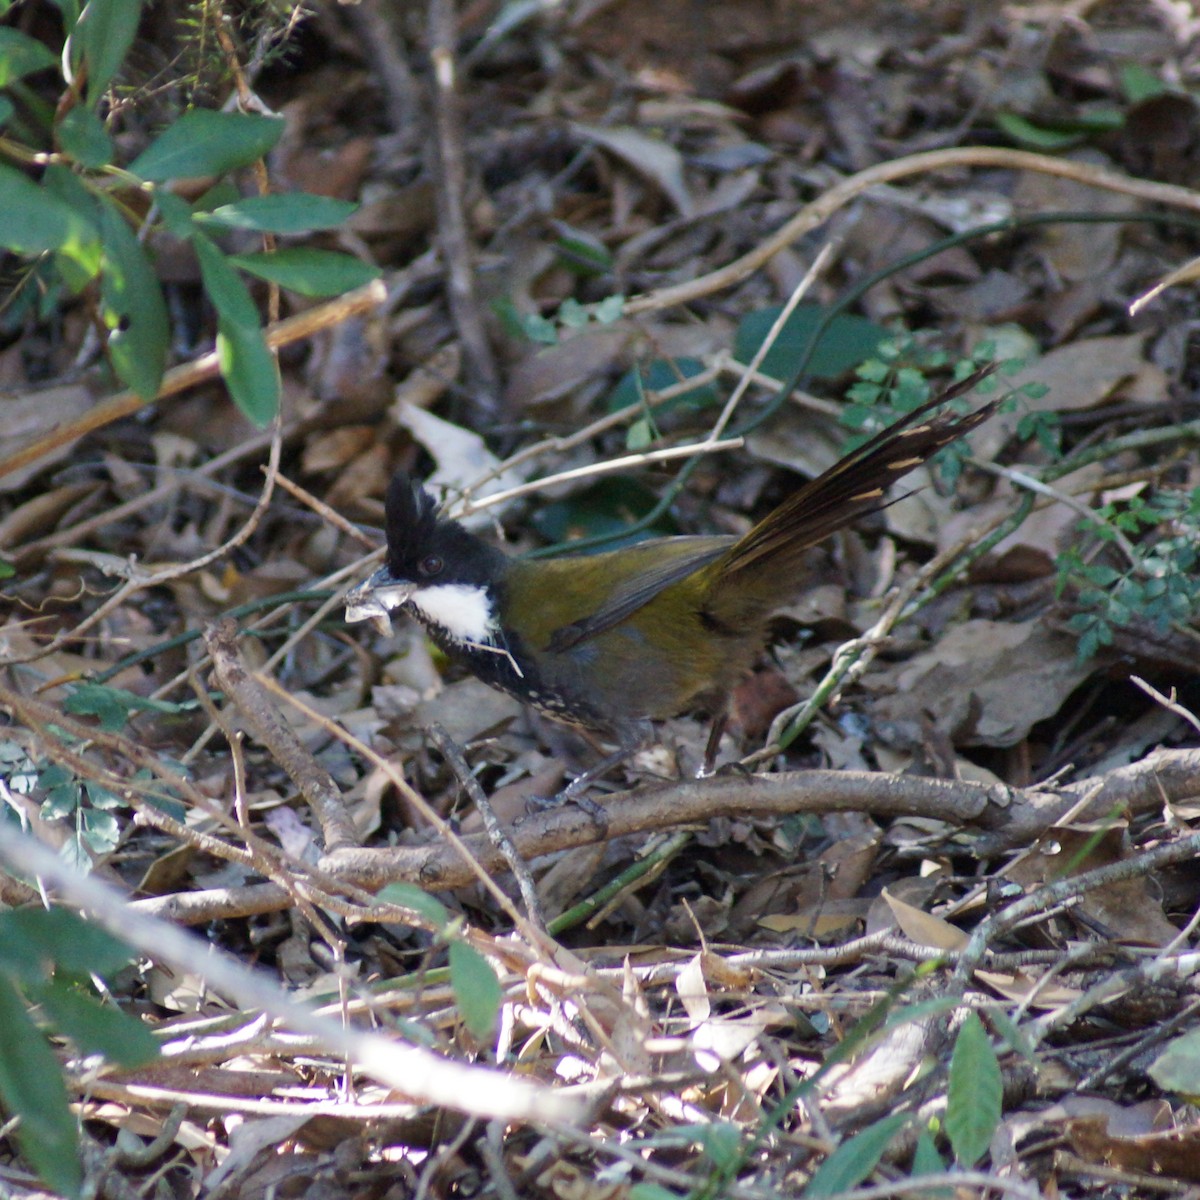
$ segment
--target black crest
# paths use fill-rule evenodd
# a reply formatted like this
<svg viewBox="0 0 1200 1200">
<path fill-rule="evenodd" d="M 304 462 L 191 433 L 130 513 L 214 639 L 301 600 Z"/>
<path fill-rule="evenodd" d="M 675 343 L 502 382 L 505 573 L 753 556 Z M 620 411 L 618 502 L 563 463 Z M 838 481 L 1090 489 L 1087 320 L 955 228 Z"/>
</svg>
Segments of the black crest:
<svg viewBox="0 0 1200 1200">
<path fill-rule="evenodd" d="M 397 472 L 390 482 L 385 499 L 387 566 L 392 575 L 398 578 L 411 578 L 411 566 L 430 550 L 434 543 L 439 522 L 437 514 L 438 506 L 433 496 L 404 472 Z"/>
<path fill-rule="evenodd" d="M 438 502 L 424 487 L 403 472 L 397 472 L 390 482 L 385 499 L 387 552 L 386 567 L 393 578 L 427 584 L 435 582 L 475 584 L 494 583 L 505 562 L 503 554 L 468 531 L 458 522 L 440 515 Z"/>
</svg>

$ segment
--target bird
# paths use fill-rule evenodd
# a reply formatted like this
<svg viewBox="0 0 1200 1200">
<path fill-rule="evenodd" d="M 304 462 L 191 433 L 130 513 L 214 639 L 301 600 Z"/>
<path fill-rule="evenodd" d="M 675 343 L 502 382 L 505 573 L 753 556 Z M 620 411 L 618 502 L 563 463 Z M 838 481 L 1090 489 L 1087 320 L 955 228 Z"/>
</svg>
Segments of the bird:
<svg viewBox="0 0 1200 1200">
<path fill-rule="evenodd" d="M 743 535 L 687 535 L 653 538 L 602 553 L 544 558 L 514 557 L 440 512 L 434 496 L 402 470 L 393 475 L 385 496 L 386 556 L 382 566 L 346 596 L 347 621 L 369 620 L 390 633 L 390 613 L 401 611 L 416 618 L 436 645 L 478 678 L 556 720 L 617 744 L 616 762 L 652 740 L 653 722 L 691 711 L 706 712 L 714 719 L 700 774 L 711 773 L 733 689 L 749 673 L 765 647 L 770 617 L 804 590 L 803 554 L 836 531 L 887 505 L 890 485 L 992 416 L 999 399 L 966 414 L 933 411 L 971 389 L 996 368 L 986 365 L 892 423 L 795 491 Z"/>
</svg>

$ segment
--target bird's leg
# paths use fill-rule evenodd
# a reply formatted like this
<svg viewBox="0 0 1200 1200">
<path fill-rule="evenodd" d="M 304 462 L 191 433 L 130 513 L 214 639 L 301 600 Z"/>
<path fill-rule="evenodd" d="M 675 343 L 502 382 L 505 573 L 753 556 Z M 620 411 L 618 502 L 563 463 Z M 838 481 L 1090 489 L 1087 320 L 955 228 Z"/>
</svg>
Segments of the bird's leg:
<svg viewBox="0 0 1200 1200">
<path fill-rule="evenodd" d="M 618 749 L 605 755 L 577 776 L 553 797 L 533 799 L 536 807 L 544 811 L 572 802 L 589 815 L 603 828 L 607 828 L 607 816 L 602 806 L 585 795 L 590 787 L 616 767 L 628 760 L 653 737 L 653 724 L 648 720 L 643 719 L 622 724 L 615 729 Z M 597 740 L 581 728 L 580 733 L 597 748 Z"/>
<path fill-rule="evenodd" d="M 715 762 L 719 749 L 720 740 L 727 726 L 729 713 L 727 708 L 723 708 L 713 716 L 702 763 L 697 773 L 697 778 L 706 778 L 712 776 L 715 772 Z"/>
</svg>

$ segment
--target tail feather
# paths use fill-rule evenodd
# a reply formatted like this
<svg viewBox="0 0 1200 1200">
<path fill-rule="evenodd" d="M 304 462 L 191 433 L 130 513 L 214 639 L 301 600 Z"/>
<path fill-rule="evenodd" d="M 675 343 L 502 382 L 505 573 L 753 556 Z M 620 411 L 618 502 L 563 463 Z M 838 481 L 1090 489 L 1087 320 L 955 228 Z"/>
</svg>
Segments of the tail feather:
<svg viewBox="0 0 1200 1200">
<path fill-rule="evenodd" d="M 994 371 L 994 364 L 980 369 L 887 427 L 822 474 L 804 485 L 735 543 L 714 567 L 714 574 L 723 581 L 771 562 L 773 571 L 778 570 L 781 558 L 797 558 L 805 551 L 866 514 L 887 507 L 886 492 L 893 483 L 992 416 L 1000 401 L 993 401 L 968 414 L 945 413 L 924 421 L 929 412 L 965 393 Z"/>
</svg>

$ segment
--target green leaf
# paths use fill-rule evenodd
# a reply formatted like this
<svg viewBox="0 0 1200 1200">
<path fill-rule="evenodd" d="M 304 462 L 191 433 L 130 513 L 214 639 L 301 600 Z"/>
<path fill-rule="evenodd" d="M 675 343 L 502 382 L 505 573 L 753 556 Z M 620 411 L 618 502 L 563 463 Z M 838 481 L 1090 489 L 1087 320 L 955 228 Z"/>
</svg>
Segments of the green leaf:
<svg viewBox="0 0 1200 1200">
<path fill-rule="evenodd" d="M 872 356 L 889 334 L 884 328 L 865 318 L 851 314 L 838 314 L 824 329 L 807 364 L 807 371 L 813 378 L 830 380 L 837 379 Z M 799 305 L 789 318 L 760 366 L 761 371 L 778 379 L 788 379 L 797 369 L 828 310 L 818 305 Z M 747 364 L 753 359 L 782 310 L 779 305 L 747 314 L 740 323 L 735 336 L 734 353 L 739 362 Z"/>
<path fill-rule="evenodd" d="M 248 290 L 219 248 L 208 237 L 197 235 L 194 239 L 195 248 L 199 259 L 204 287 L 221 320 L 237 325 L 258 327 L 260 323 L 259 312 Z"/>
<path fill-rule="evenodd" d="M 931 1132 L 927 1129 L 921 1132 L 914 1151 L 910 1173 L 913 1177 L 946 1173 L 946 1167 L 937 1149 Z M 951 1185 L 943 1189 L 933 1189 L 923 1194 L 927 1200 L 953 1200 L 956 1191 Z"/>
<path fill-rule="evenodd" d="M 204 286 L 218 313 L 217 355 L 221 371 L 234 401 L 240 411 L 259 428 L 263 428 L 277 415 L 280 383 L 277 363 L 266 344 L 259 322 L 258 312 L 247 289 L 220 251 L 208 238 L 198 235 L 193 240 L 199 258 Z"/>
<path fill-rule="evenodd" d="M 937 1150 L 933 1138 L 928 1130 L 923 1130 L 918 1139 L 914 1152 L 911 1168 L 911 1175 L 937 1174 L 945 1171 L 945 1164 Z"/>
<path fill-rule="evenodd" d="M 626 298 L 623 294 L 618 293 L 609 296 L 591 306 L 593 317 L 597 324 L 605 325 L 614 323 L 624 315 Z"/>
<path fill-rule="evenodd" d="M 589 315 L 585 307 L 572 297 L 569 297 L 562 302 L 556 315 L 557 322 L 564 328 L 577 330 L 585 327 L 589 322 Z"/>
<path fill-rule="evenodd" d="M 539 533 L 551 543 L 564 543 L 574 539 L 604 536 L 618 537 L 627 533 L 629 525 L 651 511 L 657 503 L 657 497 L 651 489 L 634 479 L 610 477 L 600 480 L 585 491 L 538 508 L 531 518 Z M 677 532 L 665 515 L 640 537 Z"/>
<path fill-rule="evenodd" d="M 908 1119 L 904 1114 L 896 1114 L 877 1122 L 840 1145 L 821 1165 L 812 1177 L 803 1193 L 805 1198 L 832 1196 L 853 1188 L 865 1179 L 875 1168 L 897 1132 L 904 1126 Z"/>
<path fill-rule="evenodd" d="M 970 1012 L 958 1032 L 950 1062 L 945 1129 L 958 1162 L 965 1167 L 971 1167 L 982 1158 L 1000 1121 L 1003 1089 L 1000 1067 L 983 1024 L 975 1013 Z"/>
<path fill-rule="evenodd" d="M 6 87 L 15 81 L 35 72 L 56 67 L 59 60 L 44 44 L 15 29 L 0 27 L 0 88 Z"/>
<path fill-rule="evenodd" d="M 0 247 L 31 256 L 50 250 L 57 250 L 71 244 L 95 243 L 97 235 L 87 215 L 6 165 L 0 164 L 0 192 L 3 196 L 3 219 L 0 223 Z"/>
<path fill-rule="evenodd" d="M 727 1121 L 718 1121 L 702 1128 L 699 1135 L 700 1143 L 705 1154 L 718 1169 L 728 1171 L 735 1169 L 742 1156 L 742 1134 L 737 1125 Z"/>
<path fill-rule="evenodd" d="M 155 270 L 141 245 L 108 197 L 104 197 L 101 210 L 101 234 L 107 257 L 101 276 L 101 307 L 104 323 L 111 331 L 108 342 L 109 355 L 117 375 L 144 399 L 152 399 L 158 391 L 164 370 L 170 335 L 169 317 Z"/>
<path fill-rule="evenodd" d="M 449 946 L 449 962 L 451 986 L 460 1012 L 467 1029 L 478 1039 L 486 1042 L 494 1038 L 502 994 L 499 982 L 490 964 L 479 952 L 465 942 L 455 941 Z"/>
<path fill-rule="evenodd" d="M 415 885 L 400 882 L 387 885 L 377 893 L 377 900 L 412 910 L 439 928 L 444 928 L 449 920 L 449 914 L 446 908 L 437 898 Z"/>
<path fill-rule="evenodd" d="M 121 730 L 129 719 L 131 708 L 126 699 L 129 694 L 114 688 L 93 684 L 82 684 L 73 689 L 64 702 L 63 708 L 74 715 L 93 716 L 97 718 L 102 729 L 112 731 Z"/>
<path fill-rule="evenodd" d="M 381 275 L 380 269 L 344 253 L 311 248 L 296 247 L 268 253 L 232 255 L 228 261 L 256 276 L 307 296 L 334 296 L 367 284 Z"/>
<path fill-rule="evenodd" d="M 73 782 L 75 778 L 74 773 L 68 768 L 59 764 L 52 764 L 41 771 L 38 780 L 38 785 L 45 789 L 52 789 Z"/>
<path fill-rule="evenodd" d="M 56 131 L 58 142 L 63 151 L 85 167 L 95 169 L 108 165 L 112 160 L 114 152 L 113 142 L 102 122 L 91 109 L 76 106 L 69 111 L 58 125 Z"/>
<path fill-rule="evenodd" d="M 647 391 L 660 391 L 676 386 L 706 370 L 704 364 L 698 359 L 684 357 L 672 360 L 662 359 L 654 360 L 647 366 L 632 370 L 622 377 L 607 398 L 605 404 L 608 411 L 615 412 L 643 400 Z M 718 404 L 719 398 L 715 385 L 709 380 L 681 393 L 654 410 L 659 416 L 679 407 L 697 410 Z"/>
<path fill-rule="evenodd" d="M 998 128 L 1018 145 L 1046 152 L 1051 152 L 1067 149 L 1080 144 L 1086 140 L 1086 134 L 1077 129 L 1057 129 L 1040 126 L 1015 113 L 996 112 L 993 118 Z"/>
<path fill-rule="evenodd" d="M 75 781 L 52 788 L 48 793 L 40 808 L 39 813 L 43 820 L 59 820 L 73 814 L 78 806 L 80 797 L 80 787 Z"/>
<path fill-rule="evenodd" d="M 359 207 L 356 203 L 305 193 L 287 193 L 250 197 L 217 207 L 210 212 L 196 215 L 198 220 L 227 229 L 239 229 L 278 234 L 293 234 L 333 228 L 345 221 Z"/>
<path fill-rule="evenodd" d="M 105 810 L 126 807 L 126 801 L 120 796 L 92 780 L 84 783 L 83 788 L 88 804 L 96 808 Z"/>
<path fill-rule="evenodd" d="M 0 1095 L 7 1112 L 22 1119 L 15 1136 L 22 1151 L 40 1177 L 54 1191 L 73 1197 L 80 1194 L 82 1176 L 75 1122 L 68 1105 L 68 1097 L 59 1066 L 44 1037 L 29 1018 L 23 1000 L 7 978 L 0 976 Z"/>
<path fill-rule="evenodd" d="M 221 372 L 237 407 L 257 428 L 264 429 L 275 417 L 279 408 L 280 381 L 278 365 L 260 330 L 233 325 L 219 321 L 216 348 Z"/>
<path fill-rule="evenodd" d="M 190 240 L 196 230 L 197 224 L 191 208 L 187 203 L 164 188 L 154 188 L 154 197 L 164 224 L 169 232 L 182 240 Z"/>
<path fill-rule="evenodd" d="M 588 233 L 559 222 L 557 226 L 559 235 L 556 241 L 556 252 L 562 265 L 575 274 L 585 277 L 599 275 L 613 269 L 613 256 L 611 250 L 599 239 Z"/>
<path fill-rule="evenodd" d="M 57 0 L 58 6 L 62 12 L 64 29 L 68 35 L 72 32 L 79 18 L 81 5 L 79 0 Z"/>
<path fill-rule="evenodd" d="M 53 262 L 54 268 L 62 280 L 73 293 L 79 293 L 97 277 L 105 262 L 104 250 L 98 231 L 100 208 L 99 202 L 77 173 L 61 165 L 55 164 L 48 167 L 42 177 L 41 186 L 45 195 L 66 205 L 79 221 L 86 222 L 87 237 L 69 239 L 56 251 Z"/>
<path fill-rule="evenodd" d="M 681 1200 L 681 1194 L 673 1192 L 655 1183 L 643 1181 L 635 1184 L 628 1190 L 628 1200 Z"/>
<path fill-rule="evenodd" d="M 142 7 L 142 0 L 90 0 L 82 11 L 70 39 L 70 57 L 73 64 L 85 63 L 87 71 L 86 82 L 89 104 L 94 106 L 119 70 L 136 35 Z"/>
<path fill-rule="evenodd" d="M 130 948 L 103 930 L 65 909 L 21 909 L 0 913 L 0 973 L 16 971 L 23 978 L 40 980 L 46 976 L 45 966 L 51 962 L 58 968 L 80 975 L 95 973 L 102 976 L 114 973 L 129 963 L 132 957 Z M 36 965 L 36 974 L 28 973 Z"/>
<path fill-rule="evenodd" d="M 1179 1094 L 1193 1099 L 1200 1094 L 1200 1030 L 1194 1029 L 1170 1041 L 1148 1069 L 1148 1073 L 1157 1085 L 1165 1091 Z"/>
<path fill-rule="evenodd" d="M 220 174 L 255 161 L 265 155 L 282 135 L 284 124 L 282 119 L 242 113 L 220 113 L 200 108 L 186 113 L 164 131 L 129 167 L 130 173 L 150 182 L 164 182 L 177 179 Z"/>
<path fill-rule="evenodd" d="M 1140 63 L 1131 62 L 1122 65 L 1118 71 L 1120 87 L 1126 101 L 1132 105 L 1166 94 L 1168 90 L 1167 85 L 1157 73 Z"/>
<path fill-rule="evenodd" d="M 97 810 L 93 808 L 85 808 L 82 813 L 82 827 L 79 833 L 89 849 L 96 855 L 105 855 L 111 853 L 119 844 L 121 836 L 121 827 L 116 818 L 109 812 Z"/>
<path fill-rule="evenodd" d="M 626 449 L 632 453 L 640 453 L 649 448 L 653 442 L 655 435 L 655 428 L 647 418 L 640 418 L 629 425 L 626 435 Z"/>
<path fill-rule="evenodd" d="M 70 1037 L 82 1054 L 99 1054 L 108 1060 L 126 1067 L 135 1067 L 159 1057 L 159 1046 L 149 1029 L 137 1020 L 114 1006 L 102 1003 L 72 983 L 57 979 L 42 987 L 30 991 L 30 996 L 44 1006 L 54 1029 Z"/>
<path fill-rule="evenodd" d="M 76 715 L 95 716 L 105 730 L 119 730 L 125 725 L 134 711 L 148 711 L 169 715 L 178 715 L 195 710 L 195 703 L 179 703 L 140 696 L 124 689 L 96 683 L 83 683 L 74 686 L 63 705 L 65 710 Z"/>
</svg>

